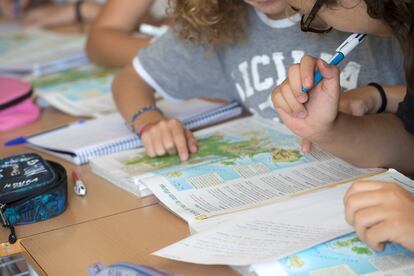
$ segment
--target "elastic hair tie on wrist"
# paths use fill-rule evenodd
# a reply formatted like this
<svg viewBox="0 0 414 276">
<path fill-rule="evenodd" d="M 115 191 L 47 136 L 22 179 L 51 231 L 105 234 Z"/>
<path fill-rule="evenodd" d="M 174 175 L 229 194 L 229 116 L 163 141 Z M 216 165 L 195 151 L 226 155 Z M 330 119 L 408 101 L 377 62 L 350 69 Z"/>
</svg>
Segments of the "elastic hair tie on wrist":
<svg viewBox="0 0 414 276">
<path fill-rule="evenodd" d="M 140 127 L 137 133 L 138 136 L 141 140 L 141 138 L 144 133 L 145 132 L 152 128 L 156 123 L 147 123 Z"/>
<path fill-rule="evenodd" d="M 372 82 L 368 84 L 368 86 L 372 86 L 376 88 L 381 97 L 382 103 L 381 101 L 381 105 L 377 112 L 378 113 L 383 113 L 385 110 L 387 106 L 387 99 L 386 94 L 384 89 L 380 84 L 373 82 Z"/>
<path fill-rule="evenodd" d="M 74 5 L 75 11 L 76 22 L 81 23 L 83 23 L 83 17 L 81 11 L 81 7 L 84 2 L 84 0 L 80 0 L 76 1 Z"/>
</svg>

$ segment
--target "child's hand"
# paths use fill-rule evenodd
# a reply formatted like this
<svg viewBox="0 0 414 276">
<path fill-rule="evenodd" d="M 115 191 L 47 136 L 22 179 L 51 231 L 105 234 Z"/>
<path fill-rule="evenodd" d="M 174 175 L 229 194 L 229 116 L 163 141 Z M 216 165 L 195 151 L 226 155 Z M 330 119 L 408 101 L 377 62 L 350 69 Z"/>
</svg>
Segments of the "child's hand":
<svg viewBox="0 0 414 276">
<path fill-rule="evenodd" d="M 372 86 L 367 86 L 365 87 L 357 88 L 346 92 L 341 95 L 340 99 L 340 103 L 339 110 L 346 113 L 356 116 L 360 116 L 368 114 L 372 114 L 376 113 L 379 109 L 381 105 L 382 101 L 381 97 L 376 88 Z"/>
<path fill-rule="evenodd" d="M 197 141 L 191 132 L 183 127 L 180 121 L 175 119 L 165 119 L 151 125 L 150 127 L 145 129 L 141 135 L 141 140 L 148 156 L 153 157 L 158 156 L 162 156 L 166 154 L 178 154 L 181 160 L 184 161 L 188 160 L 189 156 L 189 152 L 194 153 L 197 151 Z"/>
<path fill-rule="evenodd" d="M 20 16 L 22 12 L 23 12 L 28 8 L 32 1 L 28 0 L 20 0 L 18 3 L 19 6 L 16 6 L 17 1 L 16 3 L 14 0 L 1 0 L 0 3 L 0 9 L 5 16 L 10 17 L 16 17 Z"/>
<path fill-rule="evenodd" d="M 38 28 L 57 26 L 76 22 L 74 9 L 73 4 L 67 4 L 59 5 L 49 4 L 51 5 L 46 5 L 29 11 L 25 17 L 23 23 L 24 27 L 40 27 Z"/>
<path fill-rule="evenodd" d="M 292 65 L 289 69 L 288 78 L 283 83 L 274 90 L 272 100 L 277 111 L 286 125 L 296 134 L 313 142 L 316 142 L 318 138 L 323 137 L 325 132 L 329 130 L 333 125 L 338 113 L 339 97 L 340 93 L 339 80 L 339 70 L 334 66 L 329 65 L 322 60 L 308 56 L 302 57 L 301 64 Z M 313 83 L 313 77 L 315 70 L 319 70 L 324 78 L 311 92 L 305 93 L 301 91 L 302 85 L 306 88 L 311 88 Z"/>
<path fill-rule="evenodd" d="M 384 250 L 384 243 L 389 241 L 398 243 L 410 250 L 414 252 L 414 197 L 402 188 L 396 184 L 390 183 L 371 181 L 359 181 L 354 183 L 345 196 L 344 200 L 346 217 L 347 222 L 354 225 L 359 237 L 371 247 L 378 251 Z"/>
</svg>

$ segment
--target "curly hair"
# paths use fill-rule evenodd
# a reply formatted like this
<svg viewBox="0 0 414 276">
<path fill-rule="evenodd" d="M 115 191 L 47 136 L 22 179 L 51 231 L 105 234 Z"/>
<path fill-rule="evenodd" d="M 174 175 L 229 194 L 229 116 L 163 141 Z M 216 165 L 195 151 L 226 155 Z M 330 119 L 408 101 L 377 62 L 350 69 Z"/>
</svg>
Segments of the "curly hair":
<svg viewBox="0 0 414 276">
<path fill-rule="evenodd" d="M 414 93 L 414 0 L 363 0 L 366 3 L 368 15 L 373 18 L 385 21 L 392 30 L 395 37 L 396 37 L 400 44 L 404 54 L 405 71 L 408 87 L 411 92 Z M 324 4 L 329 5 L 339 4 L 337 3 L 341 0 L 324 0 Z"/>
<path fill-rule="evenodd" d="M 222 44 L 233 43 L 242 40 L 245 36 L 245 30 L 247 14 L 247 4 L 241 0 L 169 0 L 169 14 L 176 24 L 179 35 L 182 39 L 196 43 L 206 43 L 212 46 Z"/>
</svg>

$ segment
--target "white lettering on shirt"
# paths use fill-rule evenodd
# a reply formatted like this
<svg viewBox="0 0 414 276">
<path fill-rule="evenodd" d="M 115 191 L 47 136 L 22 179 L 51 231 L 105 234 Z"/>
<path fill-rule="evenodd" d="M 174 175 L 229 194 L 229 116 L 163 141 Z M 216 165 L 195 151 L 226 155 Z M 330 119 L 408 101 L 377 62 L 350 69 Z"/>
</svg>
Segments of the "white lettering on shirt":
<svg viewBox="0 0 414 276">
<path fill-rule="evenodd" d="M 262 91 L 270 89 L 274 84 L 274 82 L 273 78 L 269 77 L 261 81 L 259 70 L 259 65 L 265 66 L 269 64 L 270 64 L 270 60 L 269 56 L 265 55 L 260 55 L 262 56 L 254 56 L 251 61 L 251 69 L 252 73 L 253 85 L 256 91 Z"/>
</svg>

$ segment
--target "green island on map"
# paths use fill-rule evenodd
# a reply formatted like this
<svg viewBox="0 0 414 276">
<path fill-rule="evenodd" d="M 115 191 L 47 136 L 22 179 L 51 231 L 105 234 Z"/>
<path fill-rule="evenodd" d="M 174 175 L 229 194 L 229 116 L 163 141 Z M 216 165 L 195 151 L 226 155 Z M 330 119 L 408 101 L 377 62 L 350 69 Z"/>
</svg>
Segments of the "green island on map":
<svg viewBox="0 0 414 276">
<path fill-rule="evenodd" d="M 332 243 L 332 247 L 335 248 L 350 248 L 352 252 L 353 252 L 358 255 L 365 255 L 370 256 L 373 254 L 371 250 L 364 244 L 361 241 L 358 237 L 354 237 L 349 239 L 336 241 L 337 242 Z"/>
<path fill-rule="evenodd" d="M 196 153 L 192 154 L 189 160 L 185 164 L 197 164 L 207 160 L 218 159 L 222 165 L 229 166 L 236 165 L 235 160 L 245 157 L 251 158 L 262 153 L 271 153 L 271 160 L 273 163 L 284 162 L 294 162 L 300 159 L 302 156 L 298 150 L 275 148 L 271 146 L 271 143 L 265 143 L 255 135 L 250 134 L 250 139 L 241 141 L 227 141 L 220 133 L 216 133 L 208 137 L 198 140 L 198 145 L 199 149 Z M 160 169 L 184 164 L 182 163 L 177 155 L 169 155 L 153 158 L 143 155 L 132 159 L 125 161 L 125 165 L 145 165 L 152 169 Z M 180 172 L 175 172 L 170 175 L 174 177 L 180 176 Z M 265 144 L 270 146 L 262 146 Z"/>
</svg>

